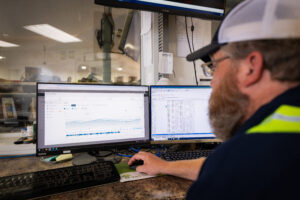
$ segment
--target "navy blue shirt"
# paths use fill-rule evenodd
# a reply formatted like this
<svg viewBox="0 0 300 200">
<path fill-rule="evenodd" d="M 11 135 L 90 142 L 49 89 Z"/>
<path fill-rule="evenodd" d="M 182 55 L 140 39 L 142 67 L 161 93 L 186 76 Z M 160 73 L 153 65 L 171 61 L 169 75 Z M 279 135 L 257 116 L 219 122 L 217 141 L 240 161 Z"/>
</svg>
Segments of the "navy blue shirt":
<svg viewBox="0 0 300 200">
<path fill-rule="evenodd" d="M 251 200 L 262 199 L 300 199 L 300 130 L 294 133 L 288 133 L 246 134 L 246 131 L 252 127 L 261 123 L 264 119 L 272 114 L 281 104 L 295 106 L 300 108 L 300 86 L 289 90 L 275 98 L 269 103 L 263 106 L 248 120 L 243 125 L 234 135 L 231 139 L 218 146 L 212 154 L 208 157 L 203 165 L 198 177 L 189 190 L 187 194 L 187 199 L 247 199 Z"/>
</svg>

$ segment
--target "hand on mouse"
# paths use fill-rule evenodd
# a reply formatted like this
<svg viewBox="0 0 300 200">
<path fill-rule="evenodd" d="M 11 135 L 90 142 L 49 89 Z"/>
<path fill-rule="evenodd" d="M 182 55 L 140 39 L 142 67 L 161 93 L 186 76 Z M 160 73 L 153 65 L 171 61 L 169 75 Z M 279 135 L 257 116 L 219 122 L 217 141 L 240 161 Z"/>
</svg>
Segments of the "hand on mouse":
<svg viewBox="0 0 300 200">
<path fill-rule="evenodd" d="M 136 166 L 136 171 L 138 172 L 142 172 L 151 175 L 156 175 L 164 172 L 161 171 L 168 165 L 168 162 L 158 157 L 151 153 L 140 151 L 140 152 L 136 154 L 129 160 L 128 165 L 130 165 L 136 160 L 143 160 L 144 162 L 144 164 L 137 167 Z"/>
</svg>

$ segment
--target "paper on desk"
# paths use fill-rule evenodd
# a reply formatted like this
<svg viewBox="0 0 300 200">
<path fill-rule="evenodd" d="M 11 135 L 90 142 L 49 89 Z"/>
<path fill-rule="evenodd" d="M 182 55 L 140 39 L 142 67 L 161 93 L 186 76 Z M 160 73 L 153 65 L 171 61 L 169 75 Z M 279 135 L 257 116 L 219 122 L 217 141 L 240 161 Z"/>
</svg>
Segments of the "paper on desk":
<svg viewBox="0 0 300 200">
<path fill-rule="evenodd" d="M 120 181 L 121 182 L 133 181 L 143 179 L 155 177 L 156 176 L 150 175 L 148 175 L 144 173 L 137 172 L 134 170 L 129 168 L 127 163 L 123 163 L 125 162 L 116 164 L 115 165 L 119 173 L 121 178 Z"/>
</svg>

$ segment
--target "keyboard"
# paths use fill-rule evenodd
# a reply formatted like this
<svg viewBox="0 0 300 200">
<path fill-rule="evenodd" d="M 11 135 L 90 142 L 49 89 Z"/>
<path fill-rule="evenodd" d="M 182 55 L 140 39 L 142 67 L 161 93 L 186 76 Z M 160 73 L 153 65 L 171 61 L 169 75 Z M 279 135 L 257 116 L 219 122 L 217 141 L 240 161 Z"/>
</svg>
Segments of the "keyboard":
<svg viewBox="0 0 300 200">
<path fill-rule="evenodd" d="M 170 152 L 162 153 L 160 157 L 165 160 L 169 161 L 180 160 L 187 160 L 196 159 L 202 157 L 207 157 L 211 154 L 213 150 L 197 150 L 193 151 L 184 151 Z"/>
<path fill-rule="evenodd" d="M 38 197 L 62 192 L 94 186 L 107 183 L 118 181 L 121 179 L 115 167 L 112 162 L 106 161 L 102 161 L 89 164 L 61 168 L 35 172 L 3 177 L 0 177 L 0 199 L 22 199 Z"/>
</svg>

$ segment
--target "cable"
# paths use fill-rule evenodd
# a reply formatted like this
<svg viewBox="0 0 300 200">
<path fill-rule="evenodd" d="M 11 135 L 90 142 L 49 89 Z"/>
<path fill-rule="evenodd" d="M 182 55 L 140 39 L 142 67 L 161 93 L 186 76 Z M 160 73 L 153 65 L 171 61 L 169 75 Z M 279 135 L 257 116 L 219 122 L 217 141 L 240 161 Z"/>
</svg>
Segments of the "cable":
<svg viewBox="0 0 300 200">
<path fill-rule="evenodd" d="M 131 147 L 129 149 L 137 153 L 141 150 Z"/>
<path fill-rule="evenodd" d="M 190 52 L 192 52 L 191 46 L 189 38 L 187 24 L 187 19 L 185 15 L 185 27 L 187 39 Z"/>
<path fill-rule="evenodd" d="M 129 153 L 129 154 L 119 153 L 117 149 L 116 149 L 114 153 L 119 156 L 131 158 L 133 155 L 129 155 L 130 153 L 128 150 L 130 150 L 136 153 L 138 153 L 140 150 L 136 148 L 132 147 L 127 148 L 129 149 L 124 153 Z"/>
<path fill-rule="evenodd" d="M 118 153 L 115 154 L 119 156 L 131 158 L 133 155 L 129 155 Z"/>
<path fill-rule="evenodd" d="M 194 30 L 193 19 L 191 16 L 191 25 L 192 39 L 192 47 L 193 53 L 195 51 L 194 44 L 194 33 L 193 35 Z"/>
<path fill-rule="evenodd" d="M 192 39 L 192 47 L 193 53 L 195 51 L 194 44 L 194 33 L 193 35 L 194 31 L 194 28 L 193 19 L 191 16 L 191 25 Z M 197 75 L 196 69 L 196 65 L 195 61 L 193 61 L 195 73 L 196 81 L 197 85 L 198 85 L 198 81 L 197 77 L 196 73 Z"/>
<path fill-rule="evenodd" d="M 185 26 L 187 39 L 190 51 L 192 53 L 191 45 L 190 42 L 188 32 L 187 23 L 187 19 L 185 15 Z M 198 84 L 198 80 L 197 76 L 196 67 L 195 61 L 193 61 L 194 71 L 196 83 L 197 86 Z"/>
</svg>

